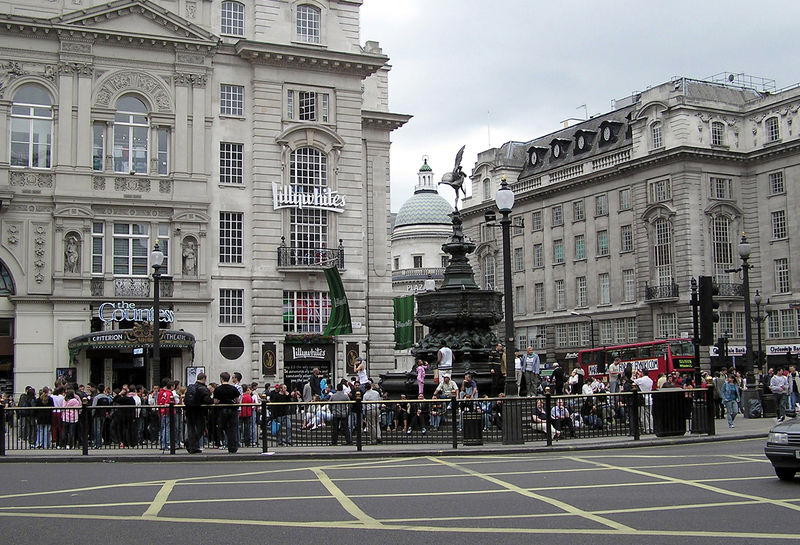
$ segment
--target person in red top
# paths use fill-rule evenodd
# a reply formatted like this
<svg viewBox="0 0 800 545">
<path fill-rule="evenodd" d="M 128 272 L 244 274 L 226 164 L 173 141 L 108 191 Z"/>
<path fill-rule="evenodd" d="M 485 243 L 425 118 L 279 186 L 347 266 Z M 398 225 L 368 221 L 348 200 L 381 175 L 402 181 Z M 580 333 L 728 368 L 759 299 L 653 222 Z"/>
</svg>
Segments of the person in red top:
<svg viewBox="0 0 800 545">
<path fill-rule="evenodd" d="M 159 407 L 160 423 L 160 449 L 165 450 L 170 449 L 170 418 L 168 405 L 174 401 L 172 389 L 173 387 L 173 382 L 171 378 L 166 377 L 161 380 L 161 387 L 158 392 L 156 402 Z"/>
<path fill-rule="evenodd" d="M 253 441 L 251 435 L 252 429 L 251 422 L 253 415 L 253 407 L 246 404 L 254 403 L 254 399 L 251 393 L 250 388 L 247 384 L 242 384 L 242 388 L 243 392 L 241 401 L 242 405 L 239 415 L 239 419 L 240 435 L 244 446 L 249 447 Z"/>
</svg>

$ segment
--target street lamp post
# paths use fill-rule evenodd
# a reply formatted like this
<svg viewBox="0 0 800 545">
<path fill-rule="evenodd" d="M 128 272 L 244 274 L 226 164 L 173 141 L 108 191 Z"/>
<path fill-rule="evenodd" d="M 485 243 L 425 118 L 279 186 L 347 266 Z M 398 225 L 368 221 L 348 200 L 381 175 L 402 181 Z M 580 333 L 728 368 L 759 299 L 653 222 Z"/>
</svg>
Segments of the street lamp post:
<svg viewBox="0 0 800 545">
<path fill-rule="evenodd" d="M 511 261 L 510 236 L 510 227 L 511 223 L 510 214 L 514 204 L 515 196 L 504 175 L 501 180 L 501 184 L 496 194 L 496 205 L 502 216 L 500 223 L 502 231 L 503 247 L 504 289 L 504 309 L 506 357 L 506 371 L 505 396 L 512 396 L 517 395 L 518 391 L 513 367 L 514 363 L 515 347 L 515 333 L 513 312 Z"/>
<path fill-rule="evenodd" d="M 752 339 L 752 322 L 750 296 L 749 275 L 749 271 L 752 266 L 749 262 L 749 258 L 751 254 L 751 246 L 748 242 L 744 233 L 738 248 L 738 253 L 742 261 L 742 268 L 744 299 L 745 325 L 745 367 L 747 375 L 747 385 L 753 385 L 755 378 Z"/>
<path fill-rule="evenodd" d="M 572 315 L 584 317 L 589 319 L 590 323 L 590 334 L 591 348 L 595 348 L 594 337 L 593 319 L 591 315 L 582 313 L 575 311 L 570 311 L 571 316 Z"/>
<path fill-rule="evenodd" d="M 157 241 L 150 255 L 151 265 L 153 269 L 153 285 L 154 289 L 153 296 L 153 340 L 152 361 L 151 365 L 153 376 L 160 375 L 160 310 L 159 306 L 160 302 L 160 280 L 162 275 L 160 271 L 164 260 L 164 254 L 160 249 Z"/>
<path fill-rule="evenodd" d="M 758 290 L 755 291 L 754 299 L 757 309 L 756 317 L 757 329 L 758 355 L 757 364 L 763 374 L 763 364 L 764 360 L 762 338 L 762 322 L 766 319 L 767 315 L 763 317 L 761 315 L 760 309 L 762 301 L 762 297 Z M 769 299 L 766 300 L 765 305 L 769 303 Z"/>
</svg>

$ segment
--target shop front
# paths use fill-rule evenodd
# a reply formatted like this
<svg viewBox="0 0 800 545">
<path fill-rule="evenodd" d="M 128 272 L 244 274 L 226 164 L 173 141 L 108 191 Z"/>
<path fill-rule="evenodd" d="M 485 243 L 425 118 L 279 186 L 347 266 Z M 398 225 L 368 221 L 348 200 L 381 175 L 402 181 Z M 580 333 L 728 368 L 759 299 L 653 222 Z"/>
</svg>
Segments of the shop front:
<svg viewBox="0 0 800 545">
<path fill-rule="evenodd" d="M 335 375 L 335 344 L 333 342 L 326 344 L 292 344 L 286 343 L 284 346 L 283 381 L 287 386 L 289 390 L 296 387 L 302 391 L 303 385 L 309 380 L 315 368 L 319 369 L 320 375 L 326 379 L 328 384 L 332 387 L 337 379 Z"/>
</svg>

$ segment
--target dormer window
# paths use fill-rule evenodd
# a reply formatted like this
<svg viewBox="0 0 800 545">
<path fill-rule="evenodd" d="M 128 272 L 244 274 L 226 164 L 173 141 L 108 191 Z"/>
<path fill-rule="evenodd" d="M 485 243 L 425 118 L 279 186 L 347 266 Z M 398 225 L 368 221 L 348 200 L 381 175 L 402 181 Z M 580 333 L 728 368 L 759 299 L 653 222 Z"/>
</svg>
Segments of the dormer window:
<svg viewBox="0 0 800 545">
<path fill-rule="evenodd" d="M 574 154 L 582 153 L 588 150 L 591 146 L 594 139 L 596 135 L 595 131 L 579 130 L 574 134 L 575 142 Z"/>
<path fill-rule="evenodd" d="M 535 146 L 533 146 L 528 149 L 528 161 L 530 166 L 535 167 L 539 166 L 546 155 L 548 148 L 546 148 Z"/>
<path fill-rule="evenodd" d="M 568 147 L 571 142 L 567 140 L 561 139 L 555 139 L 550 143 L 550 147 L 553 159 L 560 159 L 566 154 Z"/>
<path fill-rule="evenodd" d="M 619 131 L 622 125 L 622 123 L 614 121 L 604 121 L 600 126 L 600 146 L 610 144 L 616 141 L 618 136 Z"/>
</svg>

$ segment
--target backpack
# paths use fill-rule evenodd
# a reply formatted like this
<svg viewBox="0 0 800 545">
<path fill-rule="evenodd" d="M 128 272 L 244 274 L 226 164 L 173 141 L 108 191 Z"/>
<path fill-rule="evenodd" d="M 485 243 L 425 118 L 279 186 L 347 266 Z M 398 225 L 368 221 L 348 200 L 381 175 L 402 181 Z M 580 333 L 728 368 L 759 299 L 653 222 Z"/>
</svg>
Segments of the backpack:
<svg viewBox="0 0 800 545">
<path fill-rule="evenodd" d="M 111 402 L 107 396 L 104 395 L 97 397 L 95 405 L 98 407 L 111 407 Z M 100 416 L 107 417 L 111 414 L 111 410 L 107 409 L 104 411 L 96 411 L 95 415 L 99 418 Z"/>
<path fill-rule="evenodd" d="M 192 384 L 187 387 L 184 398 L 184 406 L 198 406 L 201 404 L 199 398 L 197 394 L 197 389 L 196 384 Z"/>
</svg>

